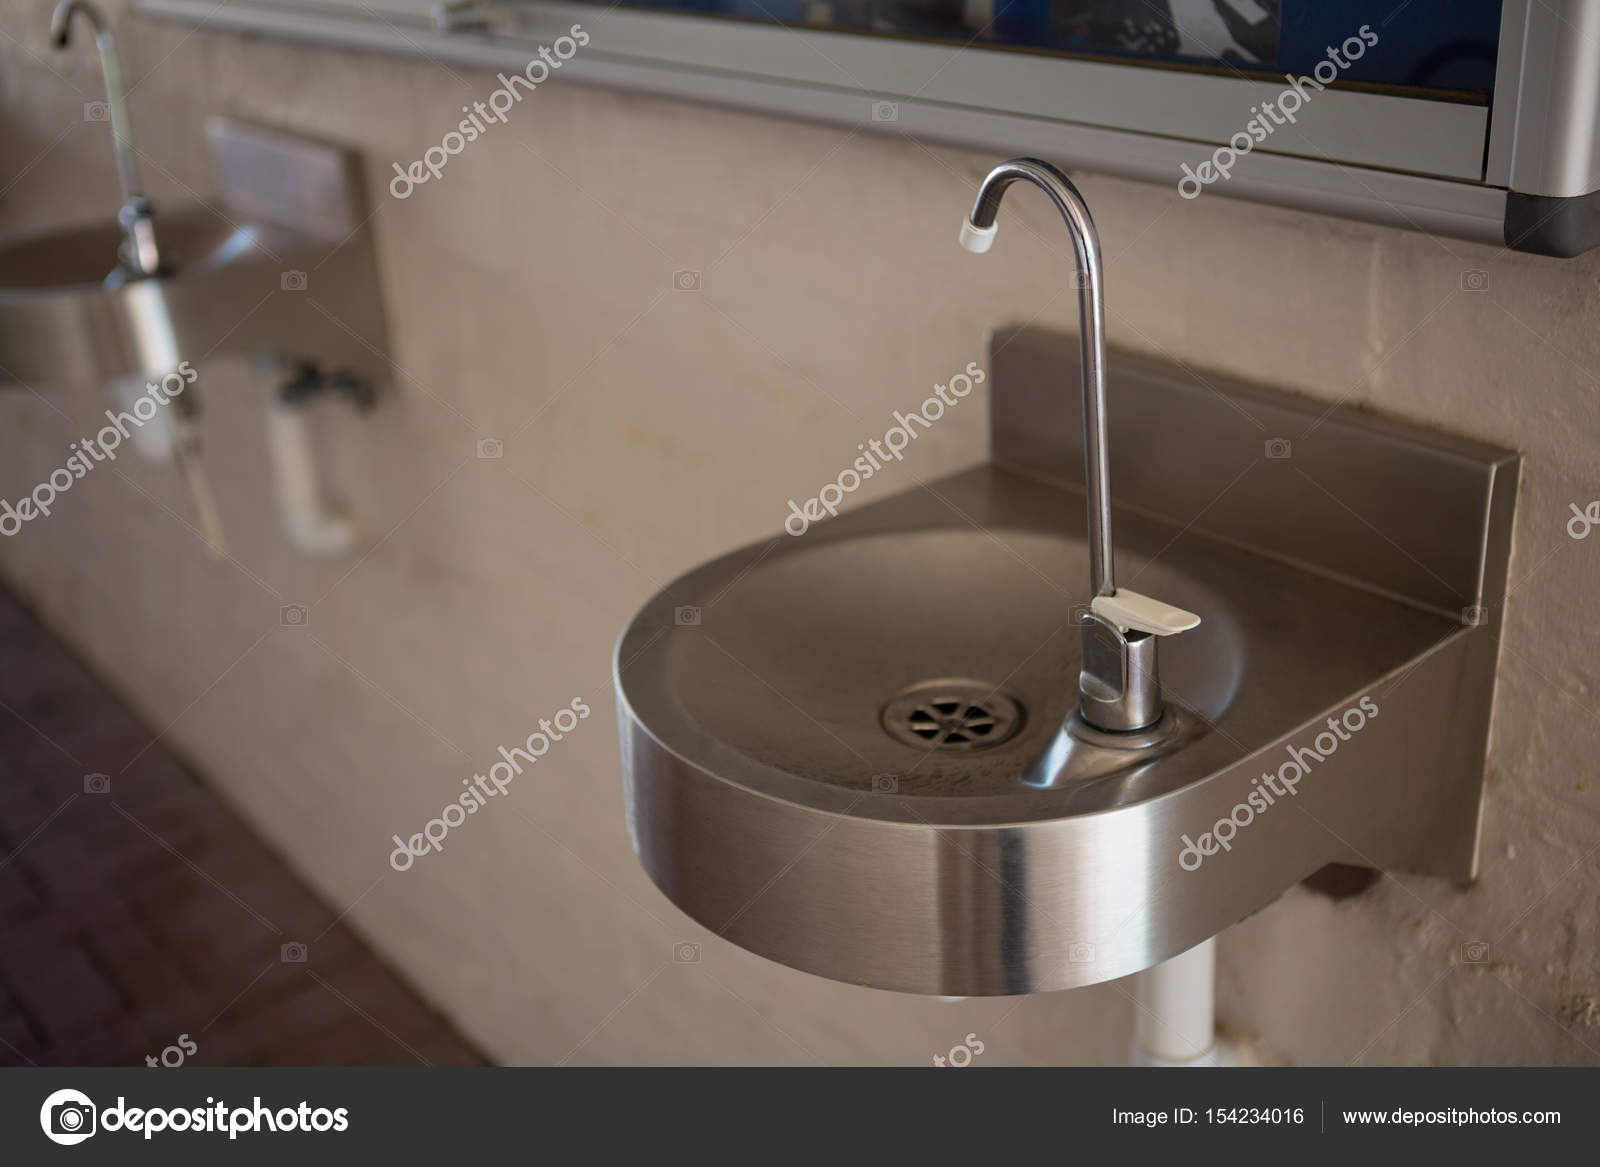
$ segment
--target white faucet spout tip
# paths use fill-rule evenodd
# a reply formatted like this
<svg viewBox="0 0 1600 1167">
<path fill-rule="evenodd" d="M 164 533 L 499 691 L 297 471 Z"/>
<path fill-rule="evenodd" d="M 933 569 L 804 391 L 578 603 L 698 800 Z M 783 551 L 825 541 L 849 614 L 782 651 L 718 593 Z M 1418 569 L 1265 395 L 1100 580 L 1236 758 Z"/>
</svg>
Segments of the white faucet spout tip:
<svg viewBox="0 0 1600 1167">
<path fill-rule="evenodd" d="M 997 224 L 984 228 L 977 227 L 969 220 L 963 220 L 959 240 L 963 247 L 977 255 L 989 251 L 996 234 Z"/>
</svg>

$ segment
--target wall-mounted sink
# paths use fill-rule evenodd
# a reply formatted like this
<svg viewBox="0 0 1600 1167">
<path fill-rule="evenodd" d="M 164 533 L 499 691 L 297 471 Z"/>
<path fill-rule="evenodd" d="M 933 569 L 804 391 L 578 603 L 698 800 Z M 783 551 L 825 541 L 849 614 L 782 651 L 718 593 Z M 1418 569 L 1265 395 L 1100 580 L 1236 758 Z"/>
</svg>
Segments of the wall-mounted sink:
<svg viewBox="0 0 1600 1167">
<path fill-rule="evenodd" d="M 0 238 L 0 382 L 36 387 L 81 383 L 108 386 L 114 405 L 141 392 L 139 386 L 218 356 L 249 356 L 267 395 L 267 429 L 284 529 L 295 544 L 311 554 L 339 554 L 351 548 L 354 528 L 323 487 L 307 404 L 316 397 L 337 395 L 365 408 L 389 377 L 388 345 L 376 261 L 355 157 L 343 147 L 228 118 L 212 118 L 207 127 L 218 180 L 220 201 L 156 215 L 137 189 L 109 31 L 93 5 L 67 0 L 55 10 L 58 44 L 78 12 L 95 25 L 106 71 L 124 199 L 118 218 Z M 182 475 L 203 538 L 215 554 L 225 551 L 222 521 L 201 464 L 199 391 L 188 391 L 134 446 L 173 463 Z"/>
<path fill-rule="evenodd" d="M 382 378 L 386 340 L 356 161 L 346 149 L 226 118 L 212 118 L 207 127 L 221 193 L 220 205 L 157 215 L 141 184 L 120 59 L 110 21 L 92 0 L 60 0 L 51 14 L 50 37 L 58 52 L 70 49 L 76 28 L 90 27 L 103 77 L 121 203 L 114 218 L 0 240 L 0 378 L 21 383 L 108 382 L 125 377 L 162 377 L 184 360 L 196 362 L 217 352 L 271 352 L 338 363 L 357 375 Z M 308 273 L 317 272 L 314 300 Z"/>
<path fill-rule="evenodd" d="M 1118 488 L 1116 577 L 1204 615 L 1204 623 L 1163 646 L 1162 695 L 1186 722 L 1183 733 L 1143 750 L 1063 728 L 1079 696 L 1079 610 L 1089 602 L 1081 479 L 1083 430 L 1060 402 L 1077 369 L 1076 342 L 1029 330 L 997 336 L 991 361 L 992 463 L 731 554 L 681 577 L 652 599 L 621 636 L 615 664 L 629 828 L 642 864 L 667 897 L 709 929 L 771 959 L 839 980 L 929 994 L 1007 994 L 1072 987 L 1130 974 L 1180 953 L 1263 906 L 1328 861 L 1412 869 L 1464 881 L 1475 873 L 1480 792 L 1518 460 L 1506 452 L 1119 355 L 1110 362 L 1111 458 Z"/>
<path fill-rule="evenodd" d="M 371 254 L 360 242 L 335 252 L 329 242 L 277 224 L 245 221 L 229 209 L 193 206 L 162 214 L 158 221 L 166 272 L 152 278 L 130 278 L 117 261 L 122 231 L 113 219 L 0 239 L 0 378 L 36 385 L 104 383 L 126 376 L 159 377 L 183 360 L 274 347 L 325 357 L 379 375 L 383 362 L 309 303 L 308 272 L 316 269 L 316 303 L 335 305 L 342 320 L 355 305 L 358 316 L 348 327 L 366 329 L 373 342 L 382 345 L 381 315 L 374 321 Z"/>
</svg>

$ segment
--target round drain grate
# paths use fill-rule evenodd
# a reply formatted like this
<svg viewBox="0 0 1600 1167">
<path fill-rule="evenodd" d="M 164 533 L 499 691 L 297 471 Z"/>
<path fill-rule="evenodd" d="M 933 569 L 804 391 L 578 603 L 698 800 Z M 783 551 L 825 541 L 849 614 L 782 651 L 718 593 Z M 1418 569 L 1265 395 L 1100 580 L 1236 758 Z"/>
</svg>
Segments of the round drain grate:
<svg viewBox="0 0 1600 1167">
<path fill-rule="evenodd" d="M 943 679 L 922 683 L 902 691 L 883 708 L 881 722 L 888 734 L 905 744 L 929 750 L 974 751 L 997 746 L 1013 736 L 1023 724 L 1023 708 L 992 685 L 969 679 Z"/>
</svg>

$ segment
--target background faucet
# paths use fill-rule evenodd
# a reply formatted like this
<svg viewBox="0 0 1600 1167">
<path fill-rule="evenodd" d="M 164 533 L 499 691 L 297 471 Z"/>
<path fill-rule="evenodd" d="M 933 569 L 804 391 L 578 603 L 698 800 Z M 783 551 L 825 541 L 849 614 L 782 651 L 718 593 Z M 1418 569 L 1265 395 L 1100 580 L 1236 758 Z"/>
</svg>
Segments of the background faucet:
<svg viewBox="0 0 1600 1167">
<path fill-rule="evenodd" d="M 167 274 L 155 234 L 151 205 L 141 189 L 122 72 L 110 24 L 98 7 L 87 0 L 61 0 L 51 15 L 51 42 L 59 51 L 69 47 L 75 18 L 81 15 L 93 29 L 102 71 L 122 202 L 117 218 L 124 237 L 119 250 L 120 263 L 106 283 L 110 284 Z M 170 441 L 162 454 L 176 465 L 210 553 L 219 556 L 227 553 L 220 515 L 202 467 L 198 401 L 192 393 L 173 400 L 167 424 Z M 135 290 L 141 295 L 129 302 L 142 306 L 137 314 L 141 354 L 149 368 L 169 371 L 179 367 L 180 358 L 166 304 L 157 284 L 139 284 Z M 122 389 L 136 393 L 140 377 L 126 379 Z"/>
<path fill-rule="evenodd" d="M 73 20 L 80 13 L 93 28 L 102 70 L 122 200 L 118 218 L 125 238 L 120 252 L 123 266 L 135 276 L 155 275 L 161 269 L 161 258 L 154 230 L 151 208 L 140 187 L 121 67 L 110 25 L 101 11 L 86 0 L 63 0 L 54 10 L 51 23 L 51 41 L 58 50 L 69 47 Z"/>
<path fill-rule="evenodd" d="M 1007 189 L 1022 180 L 1046 192 L 1068 226 L 1076 257 L 1079 300 L 1082 390 L 1091 605 L 1081 618 L 1082 660 L 1079 682 L 1079 715 L 1091 729 L 1116 734 L 1151 729 L 1164 718 L 1156 653 L 1157 638 L 1194 628 L 1201 620 L 1195 615 L 1115 585 L 1106 414 L 1103 268 L 1097 232 L 1083 197 L 1058 169 L 1037 159 L 1021 158 L 1000 164 L 985 177 L 967 220 L 962 223 L 960 243 L 975 254 L 988 251 L 995 237 L 998 209 Z"/>
</svg>

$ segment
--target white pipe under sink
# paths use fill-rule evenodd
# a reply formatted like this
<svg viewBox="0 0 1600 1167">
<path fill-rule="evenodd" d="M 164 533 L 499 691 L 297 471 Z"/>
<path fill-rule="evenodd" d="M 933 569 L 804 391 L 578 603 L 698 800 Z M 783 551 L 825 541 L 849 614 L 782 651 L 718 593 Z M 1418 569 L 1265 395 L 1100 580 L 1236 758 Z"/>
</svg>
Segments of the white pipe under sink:
<svg viewBox="0 0 1600 1167">
<path fill-rule="evenodd" d="M 1137 1065 L 1174 1067 L 1219 1065 L 1215 1025 L 1215 988 L 1216 942 L 1214 937 L 1170 959 L 1136 974 L 1136 1012 L 1134 1056 Z"/>
</svg>

